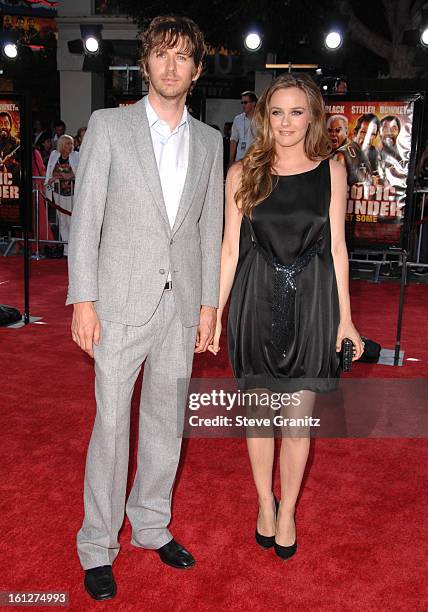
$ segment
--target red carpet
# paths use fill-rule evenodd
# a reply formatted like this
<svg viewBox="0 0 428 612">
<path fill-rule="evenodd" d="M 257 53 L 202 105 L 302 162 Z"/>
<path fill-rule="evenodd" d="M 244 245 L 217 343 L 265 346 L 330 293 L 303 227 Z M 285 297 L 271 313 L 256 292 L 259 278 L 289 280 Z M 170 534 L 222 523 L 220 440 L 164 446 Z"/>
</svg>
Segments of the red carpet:
<svg viewBox="0 0 428 612">
<path fill-rule="evenodd" d="M 132 548 L 127 521 L 120 535 L 122 550 L 114 566 L 119 590 L 116 599 L 104 603 L 92 602 L 82 589 L 82 574 L 75 550 L 75 535 L 82 521 L 82 486 L 85 455 L 94 416 L 93 377 L 90 359 L 76 348 L 69 337 L 71 309 L 64 307 L 66 288 L 66 262 L 51 260 L 32 263 L 31 314 L 43 317 L 43 324 L 34 324 L 18 330 L 0 329 L 2 462 L 1 497 L 1 559 L 0 590 L 67 590 L 70 595 L 70 610 L 82 611 L 103 609 L 168 611 L 321 610 L 330 611 L 428 610 L 425 574 L 427 563 L 426 519 L 427 506 L 424 494 L 428 449 L 426 439 L 314 440 L 296 518 L 299 546 L 297 557 L 285 563 L 256 546 L 253 536 L 257 506 L 244 440 L 191 440 L 184 445 L 184 458 L 174 499 L 174 518 L 171 528 L 177 539 L 185 544 L 197 557 L 197 567 L 182 573 L 162 565 L 154 553 Z M 354 369 L 354 376 L 428 377 L 428 342 L 426 311 L 428 285 L 410 285 L 406 290 L 402 343 L 407 357 L 419 359 L 400 368 L 359 364 Z M 352 285 L 354 319 L 361 332 L 390 348 L 394 346 L 398 285 L 355 281 Z M 23 308 L 21 280 L 22 260 L 0 258 L 0 302 Z M 229 376 L 225 347 L 216 359 L 209 354 L 195 358 L 194 376 Z"/>
</svg>

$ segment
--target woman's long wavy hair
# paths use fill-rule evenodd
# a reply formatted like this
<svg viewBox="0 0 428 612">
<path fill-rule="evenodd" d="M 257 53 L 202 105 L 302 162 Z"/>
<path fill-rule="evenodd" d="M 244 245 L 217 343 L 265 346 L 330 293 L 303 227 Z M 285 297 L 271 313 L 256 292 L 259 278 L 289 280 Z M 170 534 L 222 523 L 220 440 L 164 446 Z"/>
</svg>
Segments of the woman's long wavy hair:
<svg viewBox="0 0 428 612">
<path fill-rule="evenodd" d="M 253 208 L 264 200 L 272 193 L 273 187 L 272 173 L 276 160 L 275 142 L 270 123 L 270 111 L 269 106 L 272 95 L 278 90 L 296 87 L 305 92 L 307 98 L 310 112 L 310 123 L 305 137 L 304 148 L 306 156 L 313 161 L 322 160 L 329 157 L 332 149 L 326 128 L 325 123 L 323 98 L 315 82 L 309 75 L 288 73 L 275 79 L 270 87 L 262 94 L 257 103 L 253 120 L 256 131 L 255 139 L 242 161 L 241 183 L 235 195 L 235 201 L 242 214 L 251 218 Z"/>
</svg>

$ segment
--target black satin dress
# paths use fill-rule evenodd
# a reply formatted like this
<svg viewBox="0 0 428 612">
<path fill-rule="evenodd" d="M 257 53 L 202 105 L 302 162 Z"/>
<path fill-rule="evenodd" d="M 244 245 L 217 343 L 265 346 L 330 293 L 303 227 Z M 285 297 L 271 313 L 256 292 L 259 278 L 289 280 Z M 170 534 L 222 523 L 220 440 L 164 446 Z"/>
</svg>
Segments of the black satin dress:
<svg viewBox="0 0 428 612">
<path fill-rule="evenodd" d="M 339 321 L 339 307 L 336 280 L 331 250 L 329 211 L 331 189 L 329 160 L 324 160 L 313 170 L 299 174 L 275 177 L 273 192 L 268 198 L 254 208 L 252 221 L 245 217 L 241 223 L 240 254 L 231 295 L 228 318 L 228 350 L 234 374 L 241 389 L 267 389 L 284 392 L 307 389 L 318 392 L 328 392 L 338 388 L 339 356 L 336 352 L 336 338 Z"/>
</svg>

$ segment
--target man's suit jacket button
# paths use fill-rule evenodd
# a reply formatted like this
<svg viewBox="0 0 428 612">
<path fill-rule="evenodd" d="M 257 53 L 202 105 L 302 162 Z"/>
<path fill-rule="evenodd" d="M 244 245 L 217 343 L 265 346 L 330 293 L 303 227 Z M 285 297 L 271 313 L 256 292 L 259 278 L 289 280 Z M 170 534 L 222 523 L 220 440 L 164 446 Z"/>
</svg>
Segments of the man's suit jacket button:
<svg viewBox="0 0 428 612">
<path fill-rule="evenodd" d="M 165 275 L 165 269 L 159 269 L 159 273 L 163 275 L 164 273 Z"/>
<path fill-rule="evenodd" d="M 173 239 L 170 240 L 170 245 L 174 244 L 173 243 Z"/>
</svg>

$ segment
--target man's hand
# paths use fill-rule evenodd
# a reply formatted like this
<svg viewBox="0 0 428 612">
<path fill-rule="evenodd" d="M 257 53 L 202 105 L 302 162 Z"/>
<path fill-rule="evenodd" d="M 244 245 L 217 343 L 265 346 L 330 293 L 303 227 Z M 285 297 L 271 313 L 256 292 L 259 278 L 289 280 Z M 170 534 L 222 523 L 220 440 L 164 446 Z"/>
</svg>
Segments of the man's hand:
<svg viewBox="0 0 428 612">
<path fill-rule="evenodd" d="M 212 343 L 208 346 L 208 350 L 216 356 L 220 349 L 220 340 L 222 329 L 222 316 L 221 316 L 219 311 L 217 311 L 217 318 L 216 327 Z"/>
<path fill-rule="evenodd" d="M 209 306 L 201 306 L 200 317 L 200 321 L 197 332 L 195 353 L 201 353 L 206 351 L 214 336 L 216 324 L 216 308 Z"/>
<path fill-rule="evenodd" d="M 92 302 L 83 302 L 74 304 L 74 310 L 71 328 L 73 341 L 84 351 L 93 358 L 93 342 L 98 346 L 100 339 L 100 325 L 98 317 Z"/>
</svg>

